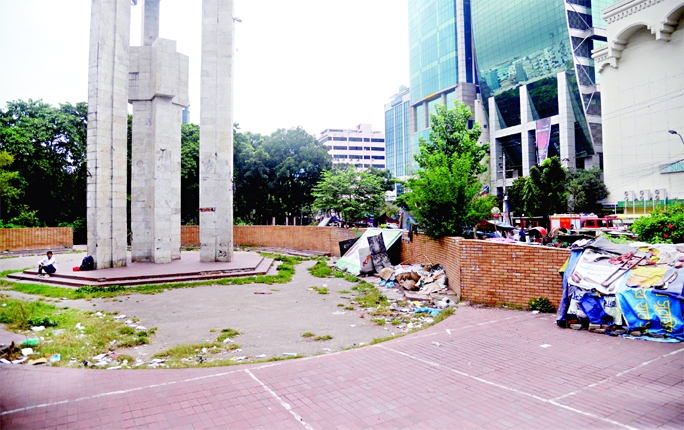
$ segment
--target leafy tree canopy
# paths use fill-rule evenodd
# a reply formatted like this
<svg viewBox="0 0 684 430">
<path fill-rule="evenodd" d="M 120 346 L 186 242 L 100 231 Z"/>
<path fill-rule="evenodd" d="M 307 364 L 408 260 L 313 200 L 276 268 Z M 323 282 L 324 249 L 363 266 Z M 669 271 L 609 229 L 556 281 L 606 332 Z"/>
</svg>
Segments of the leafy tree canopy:
<svg viewBox="0 0 684 430">
<path fill-rule="evenodd" d="M 55 107 L 42 102 L 30 100 L 8 102 L 5 109 L 0 109 L 0 150 L 9 153 L 15 159 L 12 168 L 18 173 L 15 177 L 16 187 L 21 193 L 15 204 L 3 209 L 2 218 L 10 218 L 21 219 L 24 225 L 49 225 L 53 226 L 85 219 L 86 205 L 86 160 L 87 106 L 84 102 L 73 105 L 68 103 Z"/>
<path fill-rule="evenodd" d="M 315 198 L 312 208 L 324 211 L 333 211 L 346 221 L 353 222 L 369 214 L 376 214 L 383 206 L 384 202 L 385 184 L 382 176 L 370 171 L 358 170 L 353 166 L 346 167 L 324 172 L 321 181 L 315 186 L 312 194 Z"/>
<path fill-rule="evenodd" d="M 574 207 L 574 212 L 581 213 L 597 213 L 602 210 L 602 206 L 598 201 L 605 199 L 609 194 L 607 188 L 602 179 L 602 171 L 597 167 L 588 170 L 578 169 L 573 169 L 568 172 L 568 192 L 573 195 Z"/>
<path fill-rule="evenodd" d="M 455 109 L 447 110 L 445 106 L 439 106 L 431 118 L 430 141 L 420 140 L 420 152 L 414 157 L 419 166 L 417 177 L 407 180 L 407 186 L 411 191 L 404 195 L 401 201 L 414 215 L 420 228 L 431 237 L 438 237 L 463 234 L 465 230 L 487 215 L 496 202 L 494 196 L 478 197 L 482 185 L 476 176 L 484 172 L 486 165 L 479 162 L 485 157 L 489 144 L 478 145 L 477 141 L 480 135 L 480 127 L 477 122 L 470 130 L 467 123 L 471 115 L 470 108 L 459 102 L 455 102 Z"/>
<path fill-rule="evenodd" d="M 638 234 L 640 241 L 651 243 L 680 243 L 684 242 L 684 206 L 681 202 L 663 208 L 657 208 L 648 216 L 644 216 L 639 218 L 630 226 L 630 230 Z"/>
</svg>

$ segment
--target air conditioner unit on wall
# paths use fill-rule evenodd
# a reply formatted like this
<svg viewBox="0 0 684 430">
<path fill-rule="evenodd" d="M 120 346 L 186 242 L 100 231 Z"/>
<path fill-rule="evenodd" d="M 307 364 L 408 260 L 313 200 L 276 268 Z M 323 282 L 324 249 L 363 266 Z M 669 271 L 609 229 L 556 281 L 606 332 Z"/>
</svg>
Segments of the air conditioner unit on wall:
<svg viewBox="0 0 684 430">
<path fill-rule="evenodd" d="M 656 200 L 663 200 L 663 201 L 667 199 L 667 190 L 665 189 L 658 189 L 654 190 L 654 195 L 653 199 Z"/>
<path fill-rule="evenodd" d="M 631 201 L 635 199 L 634 195 L 634 191 L 625 191 L 624 194 L 624 200 L 627 201 Z"/>
<path fill-rule="evenodd" d="M 638 200 L 642 201 L 651 200 L 651 194 L 650 190 L 640 190 L 639 193 Z"/>
</svg>

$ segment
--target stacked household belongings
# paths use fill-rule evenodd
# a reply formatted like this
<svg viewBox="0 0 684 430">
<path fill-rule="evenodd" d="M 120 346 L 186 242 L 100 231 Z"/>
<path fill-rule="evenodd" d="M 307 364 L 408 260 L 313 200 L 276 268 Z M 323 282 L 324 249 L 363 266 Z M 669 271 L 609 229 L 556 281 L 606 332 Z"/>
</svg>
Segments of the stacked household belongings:
<svg viewBox="0 0 684 430">
<path fill-rule="evenodd" d="M 428 296 L 432 293 L 443 292 L 447 287 L 447 277 L 446 272 L 442 266 L 438 264 L 433 266 L 427 265 L 413 264 L 415 265 L 399 265 L 392 267 L 382 269 L 379 274 L 381 280 L 378 286 L 383 286 L 388 288 L 399 287 L 405 290 L 414 292 L 417 294 Z"/>
<path fill-rule="evenodd" d="M 684 340 L 684 318 L 681 313 L 684 306 L 684 245 L 655 245 L 639 242 L 629 245 L 618 245 L 602 237 L 592 240 L 576 242 L 567 261 L 561 269 L 563 276 L 563 294 L 557 315 L 557 324 L 562 327 L 583 328 L 599 328 L 607 334 L 629 336 L 643 336 L 651 340 L 675 342 Z"/>
<path fill-rule="evenodd" d="M 336 265 L 340 270 L 345 270 L 351 274 L 357 276 L 361 274 L 369 274 L 378 272 L 386 267 L 390 267 L 391 265 L 387 252 L 401 238 L 402 230 L 392 229 L 383 229 L 369 228 L 364 233 L 348 250 L 337 262 Z"/>
</svg>

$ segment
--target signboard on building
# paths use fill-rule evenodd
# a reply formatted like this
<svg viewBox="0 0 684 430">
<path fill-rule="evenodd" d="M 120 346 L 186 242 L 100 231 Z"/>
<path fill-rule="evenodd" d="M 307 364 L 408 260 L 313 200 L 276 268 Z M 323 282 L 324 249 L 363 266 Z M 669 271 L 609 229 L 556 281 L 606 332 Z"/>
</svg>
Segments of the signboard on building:
<svg viewBox="0 0 684 430">
<path fill-rule="evenodd" d="M 536 121 L 536 136 L 537 158 L 537 164 L 540 165 L 548 156 L 548 150 L 550 138 L 551 122 L 551 118 L 547 117 Z"/>
</svg>

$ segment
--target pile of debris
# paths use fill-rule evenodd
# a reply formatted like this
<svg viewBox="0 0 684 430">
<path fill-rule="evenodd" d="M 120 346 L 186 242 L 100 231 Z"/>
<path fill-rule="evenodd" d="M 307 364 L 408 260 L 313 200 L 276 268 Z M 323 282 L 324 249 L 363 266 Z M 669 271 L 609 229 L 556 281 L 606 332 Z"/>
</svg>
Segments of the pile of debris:
<svg viewBox="0 0 684 430">
<path fill-rule="evenodd" d="M 563 294 L 556 318 L 559 326 L 627 337 L 637 337 L 660 341 L 675 342 L 684 341 L 684 318 L 681 313 L 684 308 L 684 246 L 666 245 L 656 245 L 639 242 L 628 245 L 618 245 L 602 237 L 576 242 L 570 256 L 561 270 L 563 274 Z"/>
<path fill-rule="evenodd" d="M 419 295 L 428 296 L 433 293 L 443 293 L 447 288 L 447 277 L 446 272 L 441 265 L 413 264 L 415 265 L 399 265 L 392 267 L 386 267 L 380 270 L 379 275 L 381 279 L 378 286 L 389 288 L 399 287 L 404 290 L 414 292 Z"/>
</svg>

